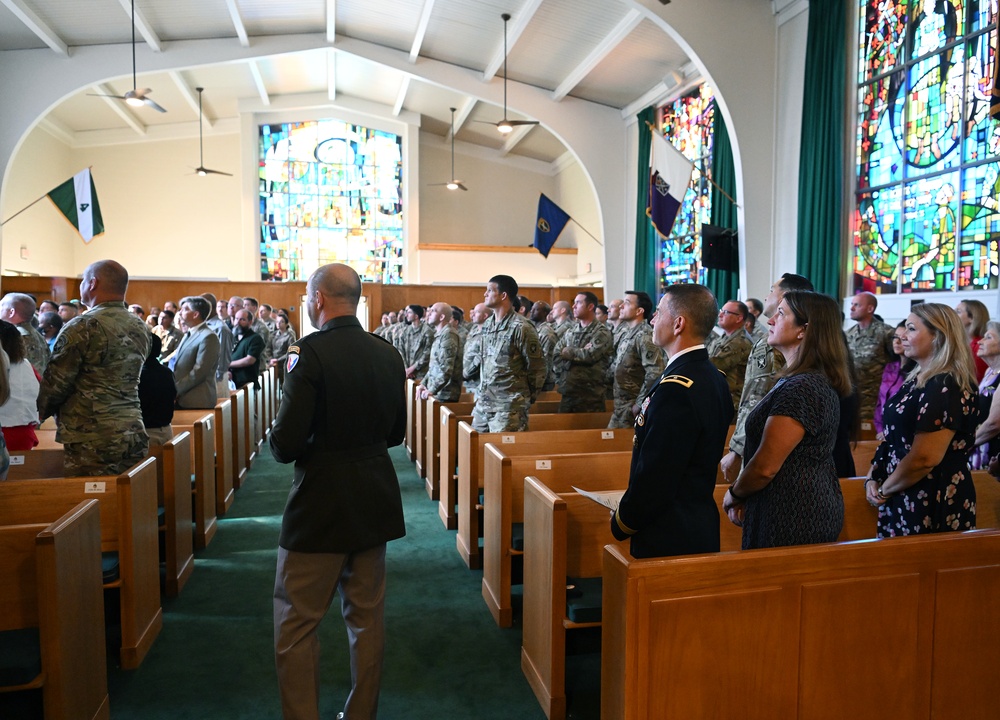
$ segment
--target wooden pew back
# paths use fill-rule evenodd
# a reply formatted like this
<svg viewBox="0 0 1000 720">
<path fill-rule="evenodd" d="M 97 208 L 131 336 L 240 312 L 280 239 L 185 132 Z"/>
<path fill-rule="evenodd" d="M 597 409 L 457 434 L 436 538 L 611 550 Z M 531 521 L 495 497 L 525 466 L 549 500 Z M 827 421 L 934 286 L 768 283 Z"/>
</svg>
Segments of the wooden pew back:
<svg viewBox="0 0 1000 720">
<path fill-rule="evenodd" d="M 50 524 L 0 525 L 0 631 L 37 627 L 39 631 L 43 678 L 40 679 L 46 718 L 109 718 L 106 661 L 104 655 L 104 606 L 100 575 L 100 523 L 98 501 L 90 500 L 80 503 Z M 25 687 L 37 687 L 33 681 Z"/>
<path fill-rule="evenodd" d="M 176 413 L 173 425 L 175 433 L 186 431 L 192 435 L 191 452 L 191 465 L 193 469 L 194 483 L 193 490 L 194 548 L 201 549 L 206 547 L 212 539 L 217 529 L 215 459 L 215 415 L 213 410 L 200 410 L 201 415 L 193 419 L 186 417 L 178 418 Z M 189 422 L 177 424 L 178 419 Z"/>
<path fill-rule="evenodd" d="M 441 408 L 440 413 L 441 447 L 439 459 L 440 487 L 439 516 L 447 529 L 452 530 L 457 528 L 457 506 L 458 498 L 457 489 L 458 447 L 458 426 L 460 422 L 472 423 L 471 407 L 468 414 L 463 414 L 459 408 L 452 409 L 446 405 Z"/>
<path fill-rule="evenodd" d="M 182 431 L 166 443 L 151 448 L 150 455 L 156 459 L 158 502 L 165 510 L 165 594 L 169 597 L 177 597 L 194 570 L 192 520 L 191 481 L 191 456 L 193 443 L 190 432 Z"/>
<path fill-rule="evenodd" d="M 537 450 L 531 442 L 499 447 L 489 442 L 485 448 L 483 564 L 482 596 L 499 627 L 510 627 L 512 623 L 511 575 L 512 557 L 516 552 L 512 547 L 513 524 L 523 522 L 525 477 L 534 476 L 554 492 L 572 492 L 573 485 L 588 490 L 613 490 L 627 487 L 631 458 L 632 430 L 568 430 L 555 444 L 561 454 L 536 455 Z M 530 453 L 526 455 L 506 453 L 519 451 Z M 603 434 L 609 435 L 603 440 L 599 438 Z"/>
<path fill-rule="evenodd" d="M 425 429 L 426 487 L 430 499 L 435 502 L 440 500 L 442 478 L 445 473 L 450 477 L 454 472 L 454 466 L 449 470 L 442 471 L 442 430 L 447 427 L 447 423 L 443 423 L 441 413 L 443 408 L 450 408 L 453 414 L 465 415 L 470 416 L 475 403 L 471 398 L 450 403 L 441 403 L 433 398 L 429 398 L 426 407 Z M 463 397 L 471 395 L 466 393 Z M 452 442 L 451 447 L 455 448 Z M 457 432 L 457 422 L 455 426 Z"/>
</svg>

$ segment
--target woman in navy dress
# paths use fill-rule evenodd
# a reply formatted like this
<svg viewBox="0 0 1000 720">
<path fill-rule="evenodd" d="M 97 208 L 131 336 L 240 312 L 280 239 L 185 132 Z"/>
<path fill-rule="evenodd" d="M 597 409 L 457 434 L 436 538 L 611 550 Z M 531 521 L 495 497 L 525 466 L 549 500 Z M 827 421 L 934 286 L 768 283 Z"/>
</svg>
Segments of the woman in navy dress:
<svg viewBox="0 0 1000 720">
<path fill-rule="evenodd" d="M 877 451 L 865 485 L 868 501 L 878 508 L 877 536 L 881 538 L 924 533 L 974 529 L 976 519 L 976 495 L 969 467 L 969 459 L 980 417 L 975 366 L 959 317 L 953 309 L 943 304 L 923 303 L 914 306 L 907 319 L 903 344 L 904 354 L 916 361 L 917 367 L 884 409 L 885 438 Z"/>
</svg>

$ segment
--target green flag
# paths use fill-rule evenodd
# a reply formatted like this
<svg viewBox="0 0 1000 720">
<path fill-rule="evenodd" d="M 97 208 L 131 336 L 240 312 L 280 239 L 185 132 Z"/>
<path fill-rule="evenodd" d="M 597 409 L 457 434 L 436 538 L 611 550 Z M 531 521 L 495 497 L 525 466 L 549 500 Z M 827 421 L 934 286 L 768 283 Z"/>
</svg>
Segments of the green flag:
<svg viewBox="0 0 1000 720">
<path fill-rule="evenodd" d="M 79 233 L 85 242 L 89 242 L 94 236 L 104 233 L 104 226 L 96 191 L 89 168 L 83 170 L 51 191 L 47 195 Z"/>
</svg>

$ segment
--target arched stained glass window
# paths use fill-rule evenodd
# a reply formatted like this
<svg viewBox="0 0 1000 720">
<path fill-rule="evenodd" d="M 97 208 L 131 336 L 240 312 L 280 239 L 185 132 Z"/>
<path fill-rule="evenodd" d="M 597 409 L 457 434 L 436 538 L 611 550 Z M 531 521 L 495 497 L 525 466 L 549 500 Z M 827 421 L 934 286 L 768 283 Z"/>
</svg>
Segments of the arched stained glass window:
<svg viewBox="0 0 1000 720">
<path fill-rule="evenodd" d="M 713 141 L 713 91 L 706 83 L 691 92 L 660 108 L 660 132 L 695 165 L 691 180 L 672 230 L 667 238 L 661 238 L 659 261 L 659 279 L 661 288 L 678 282 L 705 283 L 705 270 L 701 263 L 701 226 L 710 222 L 710 186 L 705 171 L 711 170 Z"/>
<path fill-rule="evenodd" d="M 997 289 L 998 285 L 1000 226 L 1000 124 L 988 116 L 996 60 L 995 31 L 999 0 L 861 0 L 859 4 L 856 165 L 856 203 L 852 221 L 853 239 L 852 267 L 855 289 L 883 293 Z"/>
<path fill-rule="evenodd" d="M 259 172 L 261 277 L 265 280 L 304 280 L 319 266 L 335 261 L 352 266 L 365 282 L 402 283 L 403 267 L 402 143 L 399 135 L 332 120 L 267 124 L 259 127 Z"/>
</svg>

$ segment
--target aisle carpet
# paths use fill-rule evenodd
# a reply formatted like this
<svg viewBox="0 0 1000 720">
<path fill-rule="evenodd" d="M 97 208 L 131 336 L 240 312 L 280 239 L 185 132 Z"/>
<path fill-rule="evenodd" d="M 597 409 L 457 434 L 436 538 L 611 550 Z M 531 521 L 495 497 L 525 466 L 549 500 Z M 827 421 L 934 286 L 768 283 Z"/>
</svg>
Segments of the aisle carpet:
<svg viewBox="0 0 1000 720">
<path fill-rule="evenodd" d="M 280 518 L 291 480 L 292 467 L 279 465 L 265 452 L 257 461 L 209 547 L 196 553 L 195 571 L 179 598 L 164 601 L 164 627 L 142 667 L 130 672 L 109 666 L 111 717 L 116 720 L 212 720 L 281 718 L 272 648 L 271 602 Z M 392 449 L 403 496 L 408 536 L 388 545 L 387 646 L 379 718 L 476 719 L 545 718 L 520 669 L 520 627 L 498 629 L 481 598 L 481 572 L 467 570 L 455 550 L 455 531 L 446 531 L 402 447 Z M 341 708 L 349 688 L 349 664 L 338 598 L 322 627 L 321 715 L 332 719 Z M 592 685 L 584 707 L 570 713 L 575 717 L 598 717 Z"/>
</svg>

